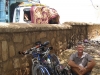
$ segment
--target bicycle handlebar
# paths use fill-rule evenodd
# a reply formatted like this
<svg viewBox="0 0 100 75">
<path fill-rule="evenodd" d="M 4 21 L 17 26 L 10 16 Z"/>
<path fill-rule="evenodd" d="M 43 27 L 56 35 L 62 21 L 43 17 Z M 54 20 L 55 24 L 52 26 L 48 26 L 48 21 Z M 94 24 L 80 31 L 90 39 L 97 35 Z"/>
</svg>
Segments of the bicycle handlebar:
<svg viewBox="0 0 100 75">
<path fill-rule="evenodd" d="M 41 45 L 43 46 L 47 46 L 49 43 L 49 41 L 45 41 L 47 42 L 43 42 L 45 43 Z"/>
<path fill-rule="evenodd" d="M 28 50 L 22 52 L 20 51 L 17 53 L 25 55 L 28 54 L 30 54 L 30 51 L 33 51 L 31 52 L 36 51 L 37 51 L 37 52 L 41 50 L 42 49 L 43 50 L 49 43 L 49 41 L 44 42 L 44 44 L 41 44 L 41 41 L 39 41 L 35 43 L 36 46 L 32 48 L 31 48 Z M 40 53 L 42 54 L 46 54 L 50 52 L 47 50 L 52 50 L 54 48 L 52 47 L 48 47 L 45 52 Z"/>
</svg>

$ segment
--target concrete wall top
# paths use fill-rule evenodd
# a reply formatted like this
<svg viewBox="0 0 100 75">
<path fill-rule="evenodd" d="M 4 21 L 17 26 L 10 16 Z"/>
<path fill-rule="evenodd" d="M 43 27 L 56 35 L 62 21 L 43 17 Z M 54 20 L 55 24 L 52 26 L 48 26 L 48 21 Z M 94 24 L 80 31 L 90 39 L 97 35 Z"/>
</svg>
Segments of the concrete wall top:
<svg viewBox="0 0 100 75">
<path fill-rule="evenodd" d="M 64 22 L 63 24 L 76 25 L 100 25 L 100 23 L 96 23 L 86 22 Z"/>
<path fill-rule="evenodd" d="M 19 32 L 32 31 L 39 31 L 43 30 L 41 31 L 46 30 L 56 30 L 69 29 L 71 28 L 71 26 L 67 24 L 62 24 L 64 25 L 60 24 L 39 24 L 25 23 L 0 23 L 0 32 Z"/>
</svg>

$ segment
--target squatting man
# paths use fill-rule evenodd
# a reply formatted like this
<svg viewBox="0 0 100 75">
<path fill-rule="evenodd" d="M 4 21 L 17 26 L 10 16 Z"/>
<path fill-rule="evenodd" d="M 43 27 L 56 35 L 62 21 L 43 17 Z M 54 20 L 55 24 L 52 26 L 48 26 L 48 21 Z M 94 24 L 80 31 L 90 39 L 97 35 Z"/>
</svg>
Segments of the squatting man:
<svg viewBox="0 0 100 75">
<path fill-rule="evenodd" d="M 90 75 L 92 70 L 96 63 L 95 62 L 95 61 L 92 57 L 92 56 L 85 52 L 84 51 L 84 45 L 82 43 L 78 43 L 76 47 L 77 51 L 78 52 L 73 53 L 70 57 L 68 63 L 68 64 L 71 68 L 72 75 Z"/>
</svg>

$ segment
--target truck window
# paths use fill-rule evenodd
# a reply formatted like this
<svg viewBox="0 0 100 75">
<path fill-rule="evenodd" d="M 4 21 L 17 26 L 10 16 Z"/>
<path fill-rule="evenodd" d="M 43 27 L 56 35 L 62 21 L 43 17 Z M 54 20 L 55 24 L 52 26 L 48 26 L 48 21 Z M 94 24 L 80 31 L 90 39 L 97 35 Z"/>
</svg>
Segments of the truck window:
<svg viewBox="0 0 100 75">
<path fill-rule="evenodd" d="M 27 22 L 31 22 L 30 10 L 30 8 L 26 8 L 22 11 L 24 11 L 24 21 Z"/>
<path fill-rule="evenodd" d="M 16 9 L 16 13 L 15 22 L 19 22 L 20 12 L 20 10 L 18 9 Z"/>
</svg>

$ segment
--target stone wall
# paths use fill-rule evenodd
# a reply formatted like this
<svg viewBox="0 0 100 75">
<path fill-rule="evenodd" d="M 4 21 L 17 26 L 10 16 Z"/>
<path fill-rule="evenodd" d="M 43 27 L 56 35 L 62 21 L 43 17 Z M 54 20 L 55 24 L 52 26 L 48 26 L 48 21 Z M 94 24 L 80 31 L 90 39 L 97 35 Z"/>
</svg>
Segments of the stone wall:
<svg viewBox="0 0 100 75">
<path fill-rule="evenodd" d="M 78 28 L 77 24 L 78 25 L 82 25 L 78 27 L 83 28 L 84 25 L 86 25 L 85 29 L 86 28 L 85 30 L 86 32 L 87 37 L 86 35 L 86 39 L 95 40 L 96 40 L 100 41 L 100 24 L 96 23 L 91 23 L 77 22 L 66 22 L 63 24 L 68 24 L 74 27 L 73 28 L 75 27 Z M 79 33 L 79 35 L 83 34 L 84 33 Z M 79 37 L 82 39 L 82 36 Z M 82 31 L 82 29 L 79 30 Z M 73 30 L 75 30 L 74 28 Z M 84 32 L 84 29 L 83 30 Z M 74 33 L 74 35 L 75 35 L 75 34 Z"/>
<path fill-rule="evenodd" d="M 82 40 L 86 38 L 87 38 L 87 25 L 85 24 L 80 24 L 82 25 L 77 24 L 73 24 L 67 23 L 61 25 L 55 24 L 50 25 L 50 24 L 43 25 L 29 24 L 7 23 L 0 23 L 0 75 L 24 75 L 24 72 L 27 75 L 31 74 L 31 57 L 30 55 L 26 56 L 19 55 L 18 52 L 19 51 L 23 51 L 29 49 L 34 46 L 34 43 L 39 40 L 43 42 L 46 41 L 50 41 L 50 46 L 53 46 L 53 48 L 52 52 L 58 55 L 63 51 L 67 49 L 71 42 L 74 45 L 77 41 Z"/>
<path fill-rule="evenodd" d="M 100 41 L 100 24 L 91 24 L 89 25 L 88 26 L 88 38 L 93 40 L 97 40 Z"/>
</svg>

